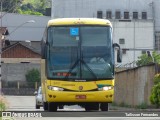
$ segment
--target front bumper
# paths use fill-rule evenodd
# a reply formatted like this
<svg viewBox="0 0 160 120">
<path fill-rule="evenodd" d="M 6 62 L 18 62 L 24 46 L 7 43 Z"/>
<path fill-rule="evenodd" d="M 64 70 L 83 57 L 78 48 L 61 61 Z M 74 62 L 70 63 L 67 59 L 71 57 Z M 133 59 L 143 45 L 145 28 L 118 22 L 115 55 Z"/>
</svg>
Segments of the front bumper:
<svg viewBox="0 0 160 120">
<path fill-rule="evenodd" d="M 110 103 L 108 102 L 113 102 L 113 95 L 114 91 L 112 88 L 111 90 L 105 91 L 100 91 L 84 92 L 72 92 L 60 91 L 56 91 L 48 90 L 46 94 L 46 101 L 49 102 L 106 102 Z M 76 96 L 83 96 L 82 97 L 82 98 L 80 97 L 80 98 Z M 84 96 L 86 97 L 83 97 Z"/>
</svg>

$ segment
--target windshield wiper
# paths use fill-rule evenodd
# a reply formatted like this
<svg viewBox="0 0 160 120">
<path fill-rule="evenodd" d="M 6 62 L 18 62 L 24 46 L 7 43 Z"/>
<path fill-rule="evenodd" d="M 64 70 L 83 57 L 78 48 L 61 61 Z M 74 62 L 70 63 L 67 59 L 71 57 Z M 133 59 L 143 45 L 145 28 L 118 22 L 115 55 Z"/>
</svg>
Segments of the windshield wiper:
<svg viewBox="0 0 160 120">
<path fill-rule="evenodd" d="M 91 73 L 96 79 L 98 79 L 96 75 L 93 71 L 86 63 L 82 58 L 81 63 L 83 63 L 85 66 Z"/>
<path fill-rule="evenodd" d="M 78 59 L 70 69 L 69 72 L 68 71 L 65 77 L 65 79 L 67 79 L 73 70 L 77 65 L 79 62 L 80 62 L 85 65 L 85 66 L 97 80 L 98 78 L 91 68 L 89 67 L 83 59 Z M 81 75 L 80 78 L 82 77 Z"/>
<path fill-rule="evenodd" d="M 79 58 L 70 69 L 67 73 L 65 77 L 65 79 L 68 78 L 68 77 L 71 73 L 75 67 L 76 67 L 80 60 Z"/>
<path fill-rule="evenodd" d="M 68 71 L 65 77 L 65 79 L 67 79 L 73 70 L 77 65 L 79 62 L 80 62 L 85 65 L 85 66 L 91 73 L 96 79 L 98 79 L 96 75 L 92 70 L 85 62 L 84 60 L 78 59 L 70 69 L 69 72 Z M 81 76 L 80 75 L 80 77 L 81 77 Z"/>
</svg>

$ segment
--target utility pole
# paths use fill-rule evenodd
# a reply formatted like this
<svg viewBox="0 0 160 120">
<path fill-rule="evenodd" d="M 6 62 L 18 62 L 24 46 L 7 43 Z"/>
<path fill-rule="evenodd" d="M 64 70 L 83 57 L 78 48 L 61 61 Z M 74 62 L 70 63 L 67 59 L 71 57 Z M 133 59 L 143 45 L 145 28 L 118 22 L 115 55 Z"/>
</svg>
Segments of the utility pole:
<svg viewBox="0 0 160 120">
<path fill-rule="evenodd" d="M 156 40 L 155 27 L 155 13 L 154 2 L 153 1 L 148 5 L 151 6 L 152 17 L 153 21 L 153 35 L 154 45 L 154 49 L 156 49 L 156 44 L 155 46 Z M 158 48 L 157 48 L 159 52 L 159 44 L 160 41 L 158 39 L 157 43 L 158 41 L 158 47 L 157 45 Z"/>
<path fill-rule="evenodd" d="M 0 31 L 0 96 L 2 93 L 1 94 L 2 88 L 2 79 L 1 76 L 2 78 L 1 71 L 1 59 L 2 47 L 2 33 Z M 1 28 L 2 30 L 2 27 Z"/>
<path fill-rule="evenodd" d="M 3 8 L 2 4 L 2 0 L 1 1 L 1 28 L 2 26 L 2 8 Z"/>
<path fill-rule="evenodd" d="M 2 93 L 2 81 L 1 68 L 1 61 L 2 47 L 2 33 L 0 33 L 0 96 Z M 1 1 L 1 30 L 2 28 L 2 0 Z"/>
<path fill-rule="evenodd" d="M 134 54 L 133 52 L 134 55 L 133 56 L 134 60 L 133 67 L 135 67 L 135 50 L 136 46 L 135 43 L 136 45 L 135 38 L 135 19 L 134 22 L 134 26 L 133 29 L 134 29 L 133 33 L 134 31 L 133 36 L 133 42 Z"/>
</svg>

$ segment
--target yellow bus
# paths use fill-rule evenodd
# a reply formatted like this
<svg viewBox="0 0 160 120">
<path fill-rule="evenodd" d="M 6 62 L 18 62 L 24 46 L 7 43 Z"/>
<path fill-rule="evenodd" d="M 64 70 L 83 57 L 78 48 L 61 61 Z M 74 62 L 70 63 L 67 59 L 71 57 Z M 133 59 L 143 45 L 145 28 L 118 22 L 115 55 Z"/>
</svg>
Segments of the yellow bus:
<svg viewBox="0 0 160 120">
<path fill-rule="evenodd" d="M 41 76 L 43 100 L 43 106 L 44 110 L 53 111 L 57 111 L 57 109 L 61 108 L 65 105 L 72 105 L 76 104 L 84 107 L 86 111 L 95 110 L 108 111 L 108 103 L 113 102 L 114 90 L 114 47 L 118 47 L 117 56 L 117 62 L 121 62 L 121 53 L 120 46 L 112 41 L 112 26 L 110 21 L 102 19 L 92 18 L 61 18 L 57 19 L 49 20 L 48 24 L 41 42 L 42 48 L 41 72 Z"/>
</svg>

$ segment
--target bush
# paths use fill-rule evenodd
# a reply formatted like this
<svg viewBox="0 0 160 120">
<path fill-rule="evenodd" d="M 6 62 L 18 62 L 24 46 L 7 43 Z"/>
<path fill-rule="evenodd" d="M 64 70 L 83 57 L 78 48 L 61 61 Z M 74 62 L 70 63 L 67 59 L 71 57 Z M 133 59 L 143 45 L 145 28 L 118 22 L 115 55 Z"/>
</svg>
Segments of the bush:
<svg viewBox="0 0 160 120">
<path fill-rule="evenodd" d="M 0 103 L 0 111 L 4 111 L 6 108 L 5 103 Z"/>
<path fill-rule="evenodd" d="M 155 85 L 159 83 L 160 83 L 160 74 L 156 74 L 154 78 L 154 83 Z"/>
<path fill-rule="evenodd" d="M 32 68 L 34 69 L 32 69 L 28 71 L 27 72 L 25 76 L 26 76 L 26 79 L 30 86 L 34 86 L 35 81 L 36 82 L 40 82 L 40 74 L 39 70 Z"/>
<path fill-rule="evenodd" d="M 136 106 L 136 108 L 141 109 L 146 109 L 147 107 L 147 103 L 143 102 L 142 103 Z"/>
<path fill-rule="evenodd" d="M 160 105 L 160 81 L 159 83 L 153 86 L 150 98 L 151 103 L 155 105 L 156 105 L 157 109 Z"/>
<path fill-rule="evenodd" d="M 0 111 L 5 111 L 6 109 L 6 102 L 4 98 L 2 97 L 4 96 L 0 96 Z M 1 113 L 0 116 L 1 118 Z"/>
</svg>

